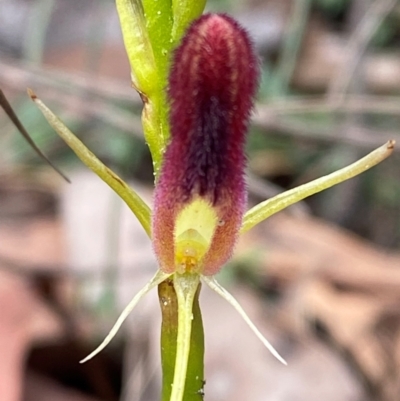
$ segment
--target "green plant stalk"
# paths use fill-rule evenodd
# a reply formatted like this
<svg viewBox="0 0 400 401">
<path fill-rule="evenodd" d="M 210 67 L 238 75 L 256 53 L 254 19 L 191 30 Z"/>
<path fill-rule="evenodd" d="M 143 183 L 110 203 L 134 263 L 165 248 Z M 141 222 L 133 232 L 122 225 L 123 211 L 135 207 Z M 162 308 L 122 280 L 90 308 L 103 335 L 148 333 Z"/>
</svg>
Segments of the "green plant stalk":
<svg viewBox="0 0 400 401">
<path fill-rule="evenodd" d="M 158 291 L 162 316 L 161 341 L 161 352 L 163 379 L 162 388 L 162 401 L 175 401 L 174 398 L 172 384 L 174 382 L 175 374 L 177 343 L 178 337 L 179 317 L 178 298 L 174 286 L 172 277 L 161 283 L 158 288 Z M 189 357 L 185 376 L 183 400 L 188 401 L 202 401 L 204 393 L 204 335 L 201 312 L 199 305 L 199 297 L 201 284 L 199 284 L 193 298 L 191 328 Z M 175 389 L 175 394 L 179 390 Z"/>
<path fill-rule="evenodd" d="M 156 182 L 162 163 L 163 154 L 166 148 L 167 140 L 169 136 L 169 127 L 167 117 L 167 113 L 164 106 L 161 105 L 165 103 L 164 95 L 154 95 L 152 99 L 141 96 L 144 101 L 142 116 L 142 124 L 145 138 L 152 156 L 154 178 Z"/>
<path fill-rule="evenodd" d="M 161 167 L 162 158 L 169 136 L 168 109 L 166 94 L 167 80 L 170 58 L 172 47 L 171 33 L 173 21 L 172 8 L 171 0 L 158 1 L 150 0 L 142 0 L 143 9 L 146 28 L 151 45 L 157 73 L 157 79 L 154 83 L 154 89 L 150 92 L 144 92 L 142 98 L 144 102 L 144 107 L 142 115 L 142 120 L 145 137 L 148 143 L 153 160 L 153 169 L 156 181 Z"/>
</svg>

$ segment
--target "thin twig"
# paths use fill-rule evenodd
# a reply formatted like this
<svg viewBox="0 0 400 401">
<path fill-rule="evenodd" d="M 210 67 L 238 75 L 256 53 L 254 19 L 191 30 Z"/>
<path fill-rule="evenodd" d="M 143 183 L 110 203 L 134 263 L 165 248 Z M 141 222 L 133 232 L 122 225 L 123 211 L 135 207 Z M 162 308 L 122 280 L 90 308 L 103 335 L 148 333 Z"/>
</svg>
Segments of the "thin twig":
<svg viewBox="0 0 400 401">
<path fill-rule="evenodd" d="M 269 105 L 259 105 L 256 109 L 256 115 L 271 115 L 275 114 L 280 115 L 310 113 L 331 113 L 335 112 L 344 113 L 361 113 L 382 114 L 400 116 L 400 97 L 396 96 L 352 95 L 348 95 L 343 102 L 340 102 L 340 97 L 334 97 L 328 101 L 325 97 L 317 96 L 293 96 L 288 99 L 271 102 Z"/>
<path fill-rule="evenodd" d="M 78 71 L 71 73 L 58 70 L 54 68 L 41 66 L 35 66 L 31 64 L 13 60 L 0 53 L 0 84 L 5 87 L 19 91 L 28 87 L 38 87 L 42 86 L 57 92 L 61 90 L 79 94 L 88 92 L 91 94 L 110 100 L 121 100 L 128 101 L 135 105 L 141 105 L 141 99 L 130 85 L 115 79 L 100 77 L 95 77 L 91 74 Z"/>
<path fill-rule="evenodd" d="M 398 131 L 385 130 L 383 131 L 374 130 L 356 125 L 352 126 L 345 130 L 333 127 L 329 128 L 321 127 L 321 124 L 309 123 L 305 123 L 301 121 L 285 119 L 281 117 L 264 115 L 259 115 L 254 117 L 253 124 L 267 132 L 276 131 L 284 135 L 304 141 L 311 141 L 321 143 L 336 144 L 338 143 L 351 145 L 361 149 L 365 149 L 369 150 L 374 149 L 389 138 L 396 140 L 396 142 L 400 142 L 400 135 Z M 400 152 L 400 148 L 395 148 L 395 152 Z"/>
<path fill-rule="evenodd" d="M 290 82 L 295 68 L 298 55 L 302 42 L 306 25 L 308 20 L 311 2 L 310 0 L 297 0 L 292 3 L 293 10 L 289 21 L 286 28 L 287 30 L 277 68 L 277 78 L 280 84 L 280 94 L 287 94 Z"/>
<path fill-rule="evenodd" d="M 364 17 L 356 28 L 349 41 L 341 67 L 333 77 L 327 93 L 328 100 L 333 101 L 334 98 L 338 103 L 343 102 L 351 79 L 355 72 L 357 66 L 370 41 L 377 29 L 385 18 L 392 11 L 398 0 L 374 0 Z"/>
<path fill-rule="evenodd" d="M 68 73 L 45 67 L 34 67 L 29 64 L 15 62 L 0 55 L 0 84 L 11 89 L 19 91 L 23 88 L 45 86 L 48 91 L 54 92 L 54 96 L 61 95 L 60 89 L 72 87 L 74 92 L 82 92 L 86 91 L 108 100 L 121 100 L 128 101 L 135 105 L 140 105 L 141 101 L 133 89 L 121 82 L 106 78 L 95 78 L 81 72 Z M 292 96 L 283 100 L 276 100 L 267 105 L 258 105 L 257 114 L 263 113 L 274 114 L 318 113 L 340 112 L 361 112 L 377 114 L 400 115 L 400 98 L 396 96 L 370 96 L 349 96 L 340 104 L 338 97 L 334 96 L 328 102 L 325 97 L 317 96 Z"/>
<path fill-rule="evenodd" d="M 35 64 L 41 65 L 45 48 L 47 31 L 51 21 L 51 17 L 56 4 L 55 5 L 55 0 L 40 0 L 32 3 L 29 14 L 28 22 L 25 30 L 23 46 L 23 58 Z"/>
<path fill-rule="evenodd" d="M 49 92 L 43 91 L 43 97 L 46 97 L 47 101 L 59 105 L 63 110 L 62 116 L 69 115 L 79 119 L 86 118 L 95 118 L 108 124 L 124 132 L 131 133 L 136 137 L 144 140 L 140 117 L 136 116 L 134 113 L 124 112 L 120 109 L 99 98 L 93 99 L 90 102 L 86 101 L 80 97 L 72 94 L 57 93 L 53 91 Z"/>
</svg>

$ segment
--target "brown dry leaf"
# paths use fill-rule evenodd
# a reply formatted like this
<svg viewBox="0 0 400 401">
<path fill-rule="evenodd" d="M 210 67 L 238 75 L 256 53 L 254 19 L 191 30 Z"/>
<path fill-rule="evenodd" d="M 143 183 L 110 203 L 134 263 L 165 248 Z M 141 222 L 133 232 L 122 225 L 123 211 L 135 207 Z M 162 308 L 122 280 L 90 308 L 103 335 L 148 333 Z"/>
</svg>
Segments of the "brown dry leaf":
<svg viewBox="0 0 400 401">
<path fill-rule="evenodd" d="M 272 218 L 262 227 L 245 236 L 240 249 L 247 250 L 256 247 L 261 251 L 265 252 L 265 272 L 269 278 L 273 277 L 286 283 L 303 278 L 305 274 L 321 276 L 338 286 L 344 286 L 348 289 L 371 292 L 384 297 L 400 298 L 400 254 L 381 249 L 366 241 L 334 225 L 312 218 L 296 218 L 282 213 Z"/>
<path fill-rule="evenodd" d="M 355 376 L 345 365 L 337 354 L 312 336 L 301 342 L 291 340 L 286 331 L 277 329 L 271 311 L 267 307 L 263 308 L 259 298 L 251 291 L 236 286 L 232 292 L 257 326 L 287 360 L 289 366 L 284 366 L 271 355 L 245 324 L 232 307 L 206 287 L 202 289 L 201 301 L 206 337 L 206 360 L 205 364 L 207 381 L 205 388 L 205 399 L 212 401 L 228 400 L 233 401 L 250 400 L 254 401 L 275 400 L 310 401 L 346 401 L 362 399 L 363 391 Z"/>
<path fill-rule="evenodd" d="M 343 63 L 346 57 L 346 48 L 347 42 L 342 36 L 327 29 L 326 24 L 314 15 L 310 22 L 297 67 L 294 73 L 294 85 L 300 88 L 315 91 L 324 91 Z M 381 52 L 370 52 L 364 64 L 365 70 L 365 80 L 368 89 L 378 93 L 387 92 L 392 93 L 399 88 L 400 58 L 397 53 L 379 51 Z"/>
<path fill-rule="evenodd" d="M 61 323 L 56 317 L 37 297 L 24 279 L 0 270 L 0 379 L 0 400 L 5 401 L 21 401 L 21 396 L 25 358 L 30 347 L 34 342 L 57 338 L 62 332 Z"/>
<path fill-rule="evenodd" d="M 298 329 L 299 313 L 304 321 L 318 322 L 326 330 L 334 344 L 348 355 L 368 384 L 382 400 L 393 400 L 392 396 L 398 388 L 398 379 L 400 363 L 397 339 L 400 333 L 400 254 L 393 252 L 388 252 L 337 227 L 312 218 L 295 218 L 283 213 L 270 219 L 265 225 L 244 238 L 240 249 L 252 247 L 257 249 L 262 266 L 259 270 L 260 280 L 266 283 L 273 282 L 287 295 L 282 321 L 290 332 L 300 334 Z"/>
<path fill-rule="evenodd" d="M 308 309 L 304 312 L 314 320 L 323 323 L 330 334 L 341 348 L 351 350 L 357 361 L 364 369 L 370 379 L 379 380 L 384 372 L 384 360 L 381 355 L 381 346 L 377 337 L 370 334 L 374 324 L 381 314 L 385 306 L 382 301 L 372 302 L 369 296 L 357 294 L 340 294 L 325 282 L 315 280 L 308 282 L 302 290 L 303 299 L 299 300 Z"/>
</svg>

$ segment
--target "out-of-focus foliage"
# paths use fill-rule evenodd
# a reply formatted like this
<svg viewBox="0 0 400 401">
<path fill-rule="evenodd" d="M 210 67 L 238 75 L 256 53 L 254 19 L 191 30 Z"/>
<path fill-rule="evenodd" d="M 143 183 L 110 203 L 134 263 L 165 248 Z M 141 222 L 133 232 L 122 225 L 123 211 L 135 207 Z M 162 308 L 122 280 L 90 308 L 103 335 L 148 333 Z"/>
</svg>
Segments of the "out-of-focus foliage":
<svg viewBox="0 0 400 401">
<path fill-rule="evenodd" d="M 263 66 L 262 80 L 258 97 L 261 108 L 266 110 L 278 101 L 288 101 L 288 107 L 278 112 L 272 107 L 265 122 L 254 127 L 248 145 L 250 170 L 285 189 L 347 164 L 398 133 L 399 113 L 385 111 L 380 100 L 387 96 L 388 101 L 399 101 L 400 87 L 396 72 L 400 70 L 400 56 L 397 50 L 400 34 L 400 14 L 395 6 L 382 17 L 367 43 L 363 44 L 345 95 L 356 96 L 362 101 L 368 97 L 371 105 L 365 112 L 343 107 L 338 115 L 332 106 L 318 112 L 314 105 L 307 107 L 307 96 L 318 96 L 321 105 L 341 70 L 344 76 L 348 71 L 341 61 L 357 27 L 369 11 L 368 3 L 359 0 L 261 1 L 253 0 L 239 3 L 229 0 L 210 0 L 208 10 L 231 11 L 250 31 L 260 52 Z M 66 122 L 101 158 L 126 175 L 135 174 L 144 179 L 152 180 L 149 154 L 141 136 L 139 120 L 140 101 L 129 87 L 129 71 L 123 49 L 113 2 L 88 0 L 83 1 L 37 0 L 32 2 L 4 0 L 0 5 L 0 22 L 13 18 L 17 24 L 0 23 L 0 61 L 18 66 L 19 72 L 10 80 L 10 75 L 0 74 L 0 84 L 31 134 L 46 153 L 66 167 L 77 161 L 51 131 L 25 97 L 25 86 L 33 86 L 45 100 L 48 92 L 53 106 Z M 396 155 L 378 169 L 343 186 L 312 198 L 309 202 L 315 214 L 343 225 L 383 245 L 397 247 L 400 242 L 400 184 L 395 172 L 400 166 Z M 5 135 L 0 140 L 2 145 L 0 169 L 21 164 L 36 166 L 40 163 L 6 121 L 4 115 L 0 116 Z M 66 69 L 77 78 L 60 88 L 60 79 L 56 77 L 51 85 L 41 86 L 36 79 L 22 79 L 22 71 L 32 68 L 32 61 L 36 67 L 35 75 L 48 76 L 48 63 L 58 70 Z M 122 98 L 111 90 L 104 96 L 87 89 L 81 78 L 82 71 L 94 87 L 98 78 L 106 76 L 111 84 L 117 83 L 125 94 Z M 290 106 L 295 100 L 304 112 L 290 112 Z M 381 108 L 376 112 L 370 112 L 374 103 Z"/>
</svg>

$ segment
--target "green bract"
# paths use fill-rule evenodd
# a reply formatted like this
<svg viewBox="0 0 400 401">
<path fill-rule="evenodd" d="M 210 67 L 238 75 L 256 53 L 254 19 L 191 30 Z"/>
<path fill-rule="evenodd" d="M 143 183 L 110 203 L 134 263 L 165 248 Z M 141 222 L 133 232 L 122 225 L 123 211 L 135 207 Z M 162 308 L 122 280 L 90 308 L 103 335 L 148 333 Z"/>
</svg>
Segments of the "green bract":
<svg viewBox="0 0 400 401">
<path fill-rule="evenodd" d="M 117 7 L 124 41 L 132 72 L 132 83 L 141 95 L 144 103 L 142 115 L 142 120 L 144 135 L 152 155 L 155 178 L 157 178 L 161 166 L 163 154 L 166 148 L 169 136 L 168 111 L 165 89 L 167 85 L 167 78 L 171 53 L 191 21 L 201 15 L 205 6 L 205 0 L 194 1 L 190 0 L 116 0 Z"/>
</svg>

